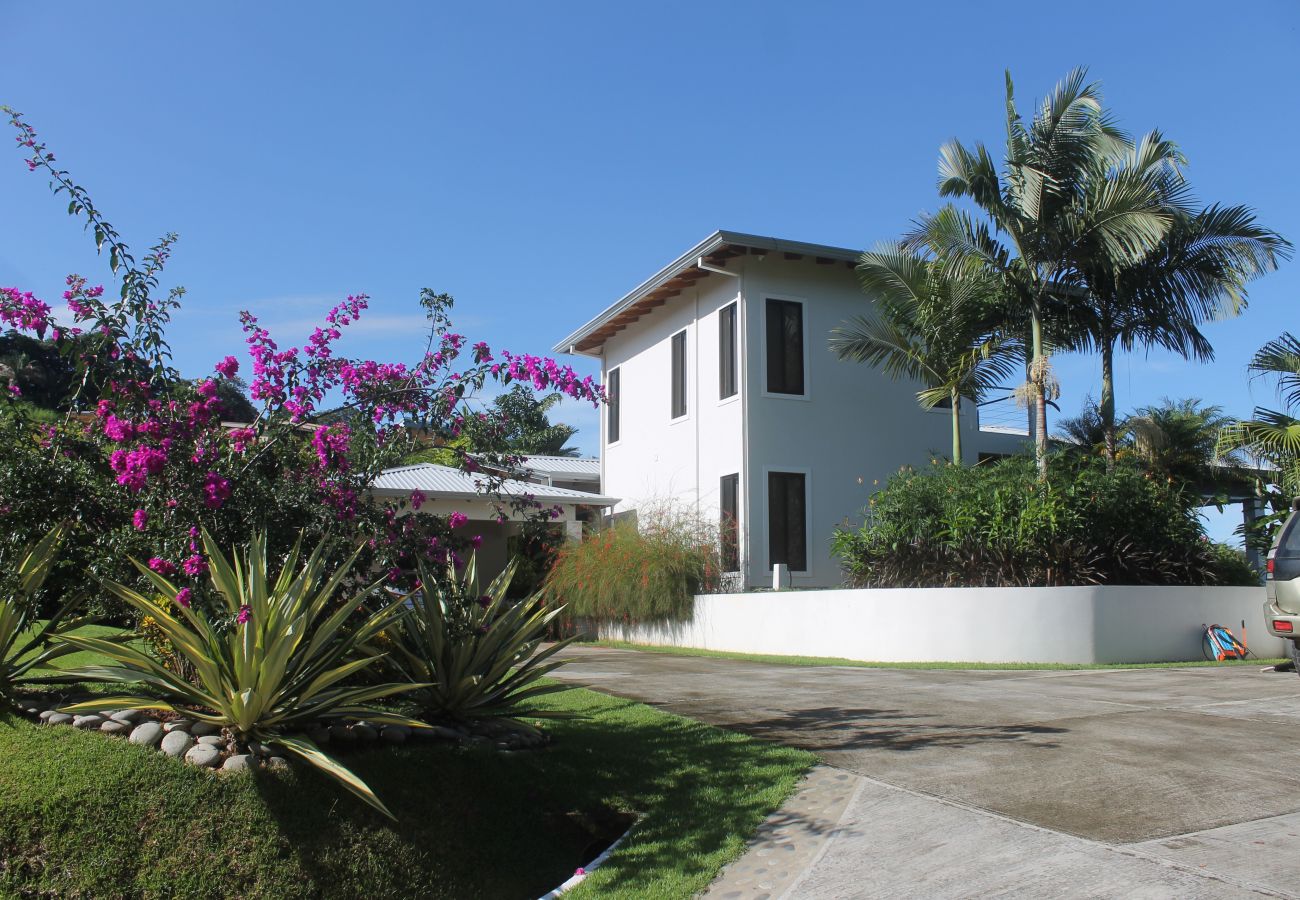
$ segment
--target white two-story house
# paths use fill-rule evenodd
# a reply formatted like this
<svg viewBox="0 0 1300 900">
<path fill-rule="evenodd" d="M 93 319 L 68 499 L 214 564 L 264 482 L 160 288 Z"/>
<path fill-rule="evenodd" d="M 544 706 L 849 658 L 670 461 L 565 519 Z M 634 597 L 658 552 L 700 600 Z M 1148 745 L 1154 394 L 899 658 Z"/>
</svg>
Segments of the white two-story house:
<svg viewBox="0 0 1300 900">
<path fill-rule="evenodd" d="M 829 550 L 833 529 L 843 522 L 859 522 L 872 492 L 903 465 L 920 466 L 951 451 L 950 410 L 922 410 L 914 399 L 918 385 L 893 381 L 871 366 L 839 360 L 827 347 L 830 330 L 869 309 L 854 268 L 861 251 L 720 231 L 700 242 L 557 344 L 555 351 L 599 357 L 609 401 L 602 418 L 601 494 L 620 498 L 615 514 L 667 501 L 690 505 L 722 528 L 725 566 L 749 586 L 771 585 L 773 563 L 785 563 L 793 587 L 839 585 L 841 569 Z M 974 404 L 963 409 L 963 448 L 971 463 L 984 454 L 1016 452 L 1025 438 L 1014 433 L 981 431 Z"/>
</svg>

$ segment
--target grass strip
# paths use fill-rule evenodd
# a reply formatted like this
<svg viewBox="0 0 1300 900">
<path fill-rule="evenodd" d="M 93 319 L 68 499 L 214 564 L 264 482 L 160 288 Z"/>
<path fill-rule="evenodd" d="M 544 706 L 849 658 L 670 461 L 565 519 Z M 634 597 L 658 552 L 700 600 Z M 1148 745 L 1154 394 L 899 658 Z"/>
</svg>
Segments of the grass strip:
<svg viewBox="0 0 1300 900">
<path fill-rule="evenodd" d="M 874 662 L 831 657 L 816 657 L 770 654 L 760 654 L 648 645 L 620 641 L 600 640 L 583 645 L 684 656 L 729 659 L 779 665 L 813 667 L 822 666 L 893 669 L 945 670 L 1086 670 L 1250 666 L 1262 666 L 1280 664 L 1284 659 L 1256 659 L 1252 657 L 1247 660 L 1096 664 L 1052 663 L 991 663 L 969 662 Z"/>
<path fill-rule="evenodd" d="M 538 705 L 581 716 L 547 724 L 555 742 L 542 752 L 501 753 L 487 748 L 418 743 L 341 754 L 398 815 L 394 826 L 311 771 L 219 777 L 119 739 L 0 715 L 0 896 L 536 898 L 568 877 L 590 854 L 593 836 L 586 823 L 615 810 L 644 816 L 619 850 L 572 897 L 686 898 L 703 889 L 726 863 L 737 857 L 762 819 L 782 802 L 815 758 L 804 751 L 771 745 L 634 703 L 578 688 L 539 699 Z"/>
</svg>

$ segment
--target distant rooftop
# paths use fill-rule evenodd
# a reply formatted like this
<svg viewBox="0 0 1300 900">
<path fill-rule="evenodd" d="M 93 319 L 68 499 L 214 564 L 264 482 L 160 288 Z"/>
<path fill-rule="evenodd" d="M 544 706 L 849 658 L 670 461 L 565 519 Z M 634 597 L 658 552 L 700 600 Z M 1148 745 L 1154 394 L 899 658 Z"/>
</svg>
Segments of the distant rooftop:
<svg viewBox="0 0 1300 900">
<path fill-rule="evenodd" d="M 595 458 L 571 457 L 537 455 L 527 457 L 519 467 L 535 475 L 563 481 L 600 481 L 600 460 Z"/>
<path fill-rule="evenodd" d="M 429 463 L 386 469 L 372 484 L 371 493 L 381 496 L 405 496 L 416 490 L 431 498 L 464 499 L 481 499 L 491 496 L 486 491 L 486 478 L 467 473 L 455 468 Z M 538 483 L 509 479 L 501 484 L 498 493 L 507 498 L 521 498 L 528 495 L 541 502 L 608 507 L 618 503 L 617 499 Z"/>
</svg>

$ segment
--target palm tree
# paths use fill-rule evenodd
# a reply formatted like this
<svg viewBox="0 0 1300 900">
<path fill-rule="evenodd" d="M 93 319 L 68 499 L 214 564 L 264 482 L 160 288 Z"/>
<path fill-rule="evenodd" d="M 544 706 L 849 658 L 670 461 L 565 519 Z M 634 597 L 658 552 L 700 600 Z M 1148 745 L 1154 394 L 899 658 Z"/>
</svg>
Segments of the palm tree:
<svg viewBox="0 0 1300 900">
<path fill-rule="evenodd" d="M 1178 484 L 1202 488 L 1215 488 L 1230 482 L 1244 482 L 1247 478 L 1241 467 L 1242 461 L 1237 454 L 1220 452 L 1220 434 L 1234 421 L 1217 405 L 1206 405 L 1194 398 L 1175 401 L 1165 398 L 1161 404 L 1139 408 L 1123 425 L 1131 435 L 1133 449 L 1151 471 L 1166 476 Z"/>
<path fill-rule="evenodd" d="M 1019 347 L 996 327 L 997 283 L 979 273 L 960 275 L 949 271 L 941 261 L 893 243 L 863 254 L 857 268 L 864 291 L 877 310 L 849 321 L 832 331 L 828 345 L 841 358 L 877 366 L 893 379 L 912 379 L 925 385 L 916 395 L 920 406 L 929 409 L 946 402 L 951 406 L 953 463 L 962 465 L 960 419 L 962 398 L 979 402 L 990 389 L 1014 370 Z"/>
<path fill-rule="evenodd" d="M 1105 438 L 1103 422 L 1098 405 L 1089 394 L 1085 399 L 1082 409 L 1076 416 L 1058 419 L 1057 423 L 1058 439 L 1070 445 L 1085 455 L 1096 455 L 1104 445 Z"/>
<path fill-rule="evenodd" d="M 1047 473 L 1047 406 L 1050 377 L 1044 319 L 1050 303 L 1069 305 L 1076 291 L 1077 262 L 1083 246 L 1102 247 L 1116 259 L 1137 259 L 1146 255 L 1166 235 L 1172 216 L 1149 186 L 1125 182 L 1121 188 L 1099 193 L 1100 204 L 1090 222 L 1080 222 L 1079 214 L 1092 179 L 1130 151 L 1132 145 L 1105 113 L 1097 83 L 1087 83 L 1085 69 L 1075 69 L 1051 91 L 1027 125 L 1016 109 L 1011 73 L 1006 74 L 1006 145 L 1001 172 L 982 143 L 969 148 L 954 140 L 940 149 L 940 195 L 970 198 L 988 218 L 983 223 L 953 208 L 922 220 L 907 243 L 934 246 L 953 266 L 984 269 L 999 278 L 1028 323 L 1027 394 L 1034 411 L 1035 442 L 1040 478 Z"/>
<path fill-rule="evenodd" d="M 1080 233 L 1075 296 L 1083 302 L 1069 304 L 1068 349 L 1098 351 L 1101 363 L 1101 386 L 1099 410 L 1105 432 L 1105 454 L 1109 463 L 1115 462 L 1117 434 L 1113 366 L 1116 345 L 1127 351 L 1160 346 L 1188 359 L 1213 360 L 1213 348 L 1198 328 L 1205 321 L 1238 315 L 1246 305 L 1245 283 L 1276 267 L 1279 255 L 1285 259 L 1291 246 L 1277 234 L 1256 224 L 1253 212 L 1245 207 L 1210 207 L 1194 214 L 1186 206 L 1186 183 L 1178 169 L 1185 161 L 1176 146 L 1152 131 L 1116 164 L 1093 174 L 1084 195 L 1084 206 L 1074 222 Z M 1122 190 L 1155 195 L 1171 215 L 1171 225 L 1163 240 L 1148 253 L 1135 260 L 1127 249 L 1118 256 L 1097 235 L 1094 223 L 1110 213 L 1111 195 Z"/>
<path fill-rule="evenodd" d="M 1243 449 L 1277 466 L 1280 471 L 1283 489 L 1292 496 L 1300 495 L 1300 421 L 1291 412 L 1300 407 L 1300 339 L 1285 331 L 1280 337 L 1264 345 L 1253 357 L 1248 367 L 1255 377 L 1274 376 L 1278 377 L 1278 394 L 1288 408 L 1286 412 L 1257 407 L 1252 420 L 1240 421 L 1227 426 L 1221 434 L 1218 448 L 1220 453 Z"/>
</svg>

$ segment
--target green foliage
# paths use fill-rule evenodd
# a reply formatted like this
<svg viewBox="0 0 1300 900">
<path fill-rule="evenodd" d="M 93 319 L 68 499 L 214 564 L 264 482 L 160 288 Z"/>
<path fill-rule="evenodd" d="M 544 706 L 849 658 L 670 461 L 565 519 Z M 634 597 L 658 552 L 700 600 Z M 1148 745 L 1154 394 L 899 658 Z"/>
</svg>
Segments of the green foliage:
<svg viewBox="0 0 1300 900">
<path fill-rule="evenodd" d="M 1061 455 L 1051 457 L 1047 482 L 1037 481 L 1033 462 L 1024 458 L 1007 459 L 969 469 L 941 465 L 925 472 L 904 469 L 873 497 L 861 529 L 839 528 L 833 543 L 851 585 L 880 587 L 1073 585 L 1078 584 L 1220 584 L 1240 575 L 1240 569 L 1224 565 L 1219 552 L 1205 537 L 1196 509 L 1199 498 L 1168 478 L 1158 478 L 1131 461 L 1122 460 L 1111 469 L 1097 458 Z"/>
<path fill-rule="evenodd" d="M 539 680 L 563 662 L 549 659 L 572 640 L 567 638 L 542 649 L 548 625 L 563 608 L 546 609 L 536 597 L 510 604 L 505 597 L 516 567 L 515 560 L 480 594 L 476 558 L 472 558 L 460 577 L 451 565 L 445 578 L 438 579 L 426 570 L 421 570 L 421 589 L 410 597 L 408 610 L 385 628 L 378 645 L 388 650 L 390 663 L 405 679 L 420 686 L 406 698 L 417 703 L 420 715 L 430 721 L 466 722 L 490 719 L 518 720 L 522 715 L 545 716 L 535 711 L 531 699 L 566 688 L 562 684 L 542 684 Z"/>
<path fill-rule="evenodd" d="M 611 620 L 646 622 L 683 620 L 690 618 L 695 594 L 717 591 L 721 583 L 720 551 L 716 531 L 693 515 L 668 506 L 641 510 L 638 521 L 625 521 L 586 537 L 581 543 L 562 545 L 543 589 L 549 599 L 566 604 L 571 615 Z"/>
<path fill-rule="evenodd" d="M 306 738 L 287 734 L 327 715 L 345 715 L 382 723 L 420 724 L 372 706 L 373 701 L 418 689 L 416 684 L 351 685 L 349 681 L 380 658 L 355 654 L 357 649 L 373 639 L 400 611 L 397 603 L 370 612 L 364 605 L 374 596 L 374 584 L 347 598 L 339 597 L 357 554 L 327 575 L 324 541 L 298 567 L 299 547 L 289 553 L 276 577 L 269 576 L 265 537 L 256 535 L 240 558 L 229 560 L 207 532 L 203 535 L 213 591 L 225 615 L 211 618 L 170 580 L 136 563 L 156 592 L 152 597 L 120 584 L 109 583 L 110 589 L 143 616 L 149 617 L 195 674 L 193 683 L 162 664 L 143 648 L 73 634 L 60 637 L 71 648 L 101 653 L 118 666 L 87 666 L 68 674 L 92 680 L 145 685 L 154 692 L 102 697 L 68 707 L 73 712 L 128 708 L 172 711 L 229 729 L 239 742 L 262 741 L 278 745 L 309 762 L 386 815 L 391 815 L 363 782 Z"/>
<path fill-rule="evenodd" d="M 5 570 L 0 573 L 0 708 L 11 704 L 15 686 L 33 677 L 33 672 L 72 652 L 74 648 L 56 643 L 52 639 L 75 627 L 75 623 L 65 623 L 65 619 L 75 606 L 76 596 L 45 622 L 35 622 L 35 600 L 56 560 L 66 529 L 60 525 L 50 530 L 40 541 L 23 553 L 10 570 L 1 557 L 0 564 Z"/>
<path fill-rule="evenodd" d="M 497 415 L 484 419 L 469 417 L 465 423 L 464 433 L 476 451 L 496 450 L 528 455 L 578 456 L 578 449 L 567 446 L 568 441 L 578 432 L 575 427 L 561 423 L 552 424 L 548 417 L 549 411 L 563 399 L 559 392 L 538 397 L 530 387 L 522 384 L 513 384 L 510 389 L 494 398 L 492 403 Z"/>
<path fill-rule="evenodd" d="M 317 773 L 298 766 L 286 773 L 216 778 L 143 747 L 64 727 L 41 727 L 18 716 L 0 719 L 0 897 L 95 897 L 368 898 L 452 900 L 542 896 L 587 862 L 583 852 L 594 837 L 581 823 L 607 810 L 644 816 L 611 861 L 591 876 L 588 897 L 685 898 L 702 891 L 725 863 L 738 856 L 761 819 L 781 802 L 813 759 L 809 754 L 694 722 L 625 700 L 576 689 L 539 699 L 539 705 L 572 716 L 553 723 L 556 739 L 544 753 L 503 753 L 423 741 L 350 756 L 349 765 L 388 802 L 399 821 L 395 824 L 348 797 L 340 798 Z"/>
</svg>

